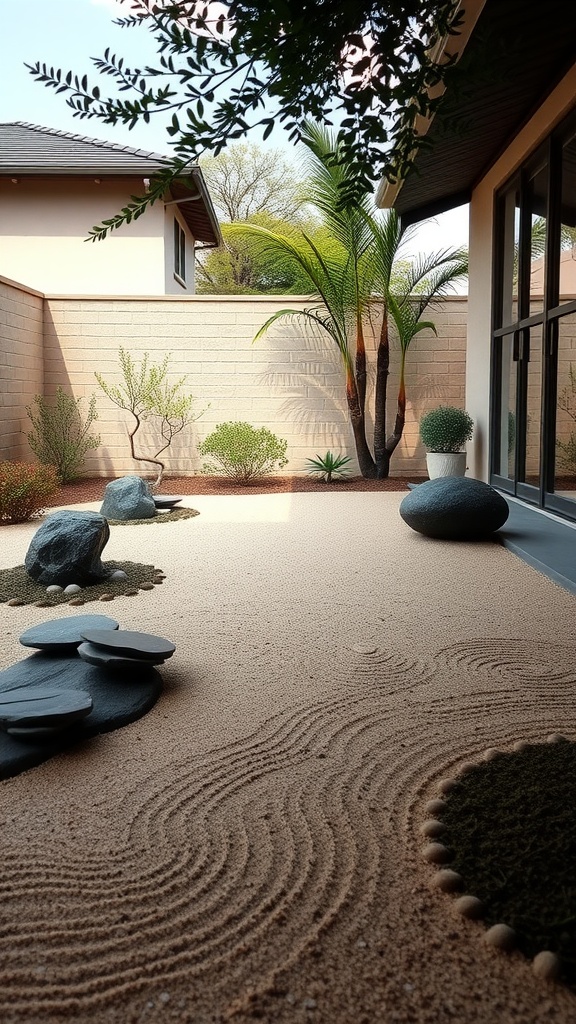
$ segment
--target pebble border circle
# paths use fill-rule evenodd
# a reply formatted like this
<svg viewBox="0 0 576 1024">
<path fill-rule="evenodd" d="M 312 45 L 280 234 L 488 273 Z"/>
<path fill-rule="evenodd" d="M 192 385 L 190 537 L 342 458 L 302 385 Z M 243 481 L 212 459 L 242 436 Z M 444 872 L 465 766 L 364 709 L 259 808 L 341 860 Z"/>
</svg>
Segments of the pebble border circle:
<svg viewBox="0 0 576 1024">
<path fill-rule="evenodd" d="M 421 837 L 431 839 L 441 836 L 445 830 L 442 815 L 447 808 L 450 792 L 457 786 L 460 779 L 478 764 L 492 760 L 504 751 L 492 747 L 486 749 L 477 762 L 465 761 L 461 763 L 455 776 L 440 779 L 436 785 L 439 795 L 427 801 L 423 809 L 426 816 L 422 822 L 419 831 Z M 449 867 L 442 867 L 431 877 L 434 887 L 445 893 L 456 897 L 452 903 L 452 909 L 455 914 L 471 920 L 483 919 L 485 909 L 481 900 L 473 894 L 463 893 L 464 880 L 460 874 Z M 509 952 L 516 948 L 516 935 L 513 929 L 503 921 L 483 931 L 483 942 L 491 948 L 505 952 Z M 545 981 L 558 981 L 561 970 L 561 959 L 551 950 L 541 950 L 531 961 L 532 970 L 537 977 Z M 421 857 L 432 866 L 448 864 L 452 856 L 450 849 L 442 843 L 433 841 L 421 847 Z M 554 732 L 546 737 L 546 743 L 560 743 L 568 738 Z M 512 752 L 523 751 L 530 745 L 528 741 L 520 739 L 513 744 Z"/>
</svg>

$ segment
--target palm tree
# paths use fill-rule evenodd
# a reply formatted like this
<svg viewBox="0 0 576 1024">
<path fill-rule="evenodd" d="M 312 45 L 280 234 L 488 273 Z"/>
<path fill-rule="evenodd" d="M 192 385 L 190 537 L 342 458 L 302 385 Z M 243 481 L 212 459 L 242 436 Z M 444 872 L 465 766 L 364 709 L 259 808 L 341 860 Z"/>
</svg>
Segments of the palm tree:
<svg viewBox="0 0 576 1024">
<path fill-rule="evenodd" d="M 338 137 L 318 126 L 308 122 L 302 135 L 310 153 L 310 176 L 304 200 L 316 207 L 329 231 L 329 242 L 320 248 L 305 232 L 288 237 L 261 227 L 245 226 L 234 229 L 258 240 L 262 253 L 276 259 L 281 255 L 295 262 L 309 279 L 316 304 L 305 310 L 281 309 L 268 319 L 255 336 L 257 341 L 278 319 L 294 317 L 305 320 L 326 332 L 339 349 L 345 373 L 347 402 L 360 470 L 364 477 L 383 478 L 389 476 L 390 459 L 402 436 L 406 413 L 405 364 L 410 341 L 422 330 L 435 327 L 431 321 L 421 319 L 426 307 L 449 291 L 453 281 L 467 273 L 467 256 L 464 250 L 443 251 L 406 264 L 400 257 L 407 237 L 394 210 L 383 214 L 373 210 L 368 194 L 360 200 L 346 198 L 346 163 Z M 380 319 L 376 360 L 373 449 L 369 445 L 366 432 L 366 397 L 367 363 L 365 332 L 368 321 L 373 322 L 376 310 Z M 392 430 L 387 434 L 387 392 L 392 327 L 400 346 L 400 377 L 396 414 Z"/>
</svg>

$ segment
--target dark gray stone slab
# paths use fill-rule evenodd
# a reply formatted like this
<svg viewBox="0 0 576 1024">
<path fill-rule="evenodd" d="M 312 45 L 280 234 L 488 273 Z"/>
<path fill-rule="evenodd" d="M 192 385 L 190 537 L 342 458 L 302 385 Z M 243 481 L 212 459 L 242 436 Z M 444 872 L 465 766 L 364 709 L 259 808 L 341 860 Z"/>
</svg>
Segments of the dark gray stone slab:
<svg viewBox="0 0 576 1024">
<path fill-rule="evenodd" d="M 33 537 L 25 557 L 25 568 L 32 579 L 46 585 L 55 584 L 63 586 L 74 584 L 84 586 L 100 582 L 108 577 L 109 571 L 101 562 L 101 553 L 109 538 L 110 530 L 107 520 L 96 512 L 63 510 L 48 515 Z"/>
<path fill-rule="evenodd" d="M 156 508 L 165 509 L 170 509 L 174 507 L 183 500 L 182 496 L 177 497 L 168 495 L 153 495 L 153 498 Z"/>
<path fill-rule="evenodd" d="M 82 641 L 83 631 L 87 629 L 96 629 L 115 630 L 119 629 L 119 623 L 111 617 L 97 614 L 79 614 L 58 619 L 50 620 L 31 627 L 20 636 L 20 642 L 23 646 L 47 651 L 51 650 L 56 652 L 73 651 Z"/>
<path fill-rule="evenodd" d="M 129 475 L 110 482 L 105 488 L 104 500 L 99 513 L 107 519 L 127 521 L 133 519 L 142 519 L 153 518 L 156 514 L 156 506 L 146 482 L 138 476 Z"/>
<path fill-rule="evenodd" d="M 82 642 L 78 648 L 78 654 L 81 659 L 91 664 L 113 669 L 128 670 L 135 676 L 148 670 L 153 666 L 163 664 L 165 660 L 163 656 L 130 657 L 117 652 L 113 652 L 88 642 Z"/>
<path fill-rule="evenodd" d="M 74 689 L 65 689 L 54 684 L 38 686 L 16 686 L 0 693 L 0 725 L 23 728 L 48 727 L 65 728 L 90 714 L 93 704 L 91 696 L 85 691 Z"/>
<path fill-rule="evenodd" d="M 155 657 L 160 656 L 164 659 L 170 657 L 176 649 L 174 644 L 165 638 L 141 632 L 122 630 L 117 631 L 109 630 L 92 630 L 84 630 L 81 637 L 90 643 L 107 650 L 130 657 Z"/>
<path fill-rule="evenodd" d="M 80 659 L 75 650 L 71 656 L 58 656 L 38 652 L 0 673 L 0 694 L 24 686 L 51 686 L 88 692 L 92 699 L 93 706 L 91 714 L 74 724 L 70 729 L 42 737 L 21 739 L 0 730 L 0 778 L 8 778 L 45 761 L 55 754 L 95 735 L 116 729 L 140 718 L 153 707 L 162 692 L 162 678 L 153 667 L 146 671 L 136 685 L 133 678 L 90 665 Z"/>
<path fill-rule="evenodd" d="M 496 490 L 482 481 L 463 477 L 441 477 L 419 484 L 403 498 L 399 509 L 401 517 L 415 531 L 433 538 L 457 540 L 473 540 L 487 538 L 504 524 L 509 514 L 508 504 Z"/>
</svg>

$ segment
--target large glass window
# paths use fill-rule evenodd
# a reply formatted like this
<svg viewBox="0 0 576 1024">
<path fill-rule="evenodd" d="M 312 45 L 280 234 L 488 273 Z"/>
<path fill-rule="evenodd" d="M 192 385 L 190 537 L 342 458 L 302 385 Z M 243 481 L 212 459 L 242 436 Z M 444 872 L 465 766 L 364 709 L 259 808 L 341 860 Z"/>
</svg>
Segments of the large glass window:
<svg viewBox="0 0 576 1024">
<path fill-rule="evenodd" d="M 493 393 L 492 479 L 502 488 L 522 498 L 576 519 L 576 116 L 572 114 L 526 162 L 496 197 L 495 218 L 496 258 L 495 263 Z"/>
</svg>

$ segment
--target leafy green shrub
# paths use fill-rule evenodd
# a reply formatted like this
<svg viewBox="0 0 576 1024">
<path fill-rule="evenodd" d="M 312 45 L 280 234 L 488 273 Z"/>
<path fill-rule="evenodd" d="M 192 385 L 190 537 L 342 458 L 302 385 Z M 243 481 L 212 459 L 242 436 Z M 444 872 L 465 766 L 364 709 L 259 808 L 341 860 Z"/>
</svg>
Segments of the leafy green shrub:
<svg viewBox="0 0 576 1024">
<path fill-rule="evenodd" d="M 440 406 L 426 413 L 420 423 L 420 436 L 428 452 L 455 453 L 461 451 L 465 443 L 472 437 L 473 429 L 473 420 L 467 412 L 459 408 L 451 406 Z"/>
<path fill-rule="evenodd" d="M 308 472 L 312 474 L 320 473 L 324 476 L 326 483 L 331 483 L 333 475 L 345 476 L 349 470 L 343 468 L 346 464 L 350 462 L 350 457 L 346 456 L 336 456 L 329 451 L 323 456 L 317 455 L 315 459 L 306 459 L 309 465 Z"/>
<path fill-rule="evenodd" d="M 216 463 L 205 463 L 202 472 L 222 474 L 240 483 L 245 483 L 271 473 L 275 467 L 281 468 L 289 462 L 286 457 L 287 441 L 277 437 L 265 427 L 256 429 L 244 421 L 230 421 L 219 425 L 198 447 L 200 454 L 214 457 Z"/>
<path fill-rule="evenodd" d="M 55 468 L 51 466 L 30 464 L 17 462 L 1 462 L 0 467 L 0 522 L 17 523 L 26 521 L 43 510 L 47 500 L 57 492 L 59 483 Z"/>
<path fill-rule="evenodd" d="M 42 464 L 54 466 L 60 481 L 66 483 L 76 479 L 83 464 L 87 452 L 100 445 L 100 436 L 89 433 L 91 425 L 97 418 L 95 395 L 90 398 L 87 416 L 84 420 L 79 409 L 82 399 L 75 399 L 58 386 L 53 405 L 42 395 L 35 395 L 36 411 L 29 405 L 27 410 L 33 429 L 27 436 L 30 448 Z"/>
</svg>

